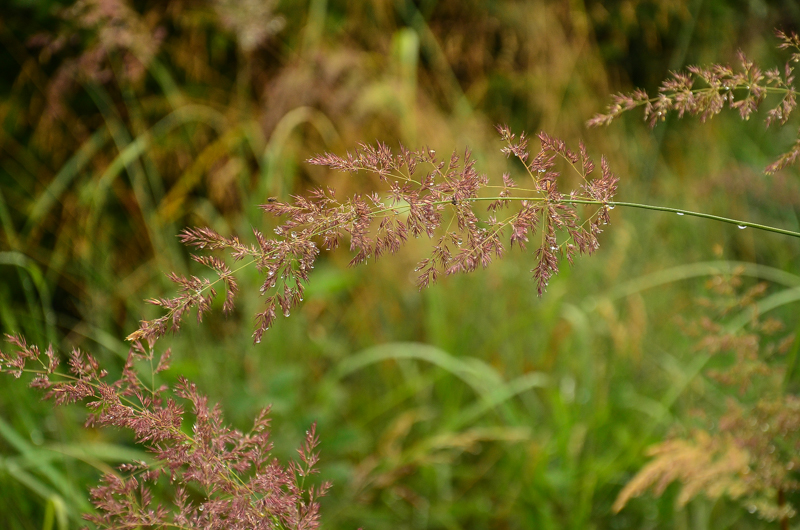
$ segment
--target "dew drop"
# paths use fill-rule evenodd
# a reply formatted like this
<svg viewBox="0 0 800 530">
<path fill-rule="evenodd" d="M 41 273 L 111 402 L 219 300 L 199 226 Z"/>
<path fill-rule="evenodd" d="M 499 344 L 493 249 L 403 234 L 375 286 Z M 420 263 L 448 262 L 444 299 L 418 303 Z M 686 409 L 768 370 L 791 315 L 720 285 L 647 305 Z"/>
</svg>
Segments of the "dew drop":
<svg viewBox="0 0 800 530">
<path fill-rule="evenodd" d="M 296 238 L 297 237 L 297 233 L 293 231 L 292 233 L 291 231 L 291 236 L 292 238 Z"/>
<path fill-rule="evenodd" d="M 752 505 L 749 505 L 747 508 L 748 512 L 752 514 L 756 512 L 756 506 Z"/>
<path fill-rule="evenodd" d="M 275 272 L 271 270 L 269 271 L 268 272 L 268 277 L 270 277 L 274 276 Z"/>
<path fill-rule="evenodd" d="M 552 250 L 556 250 L 559 248 L 556 246 L 551 246 L 550 249 Z"/>
<path fill-rule="evenodd" d="M 611 210 L 615 209 L 615 205 L 607 205 L 607 209 Z"/>
<path fill-rule="evenodd" d="M 676 211 L 677 215 L 682 216 L 684 216 L 684 213 L 682 212 L 677 212 Z"/>
<path fill-rule="evenodd" d="M 287 309 L 286 311 L 285 309 L 283 313 L 285 317 L 289 317 L 290 315 L 290 311 Z"/>
<path fill-rule="evenodd" d="M 283 230 L 279 227 L 278 227 L 274 229 L 274 233 L 277 235 L 281 235 L 283 234 Z"/>
<path fill-rule="evenodd" d="M 260 344 L 261 343 L 261 339 L 260 338 L 255 340 L 256 344 Z"/>
<path fill-rule="evenodd" d="M 738 228 L 743 230 L 743 229 L 747 228 L 746 226 L 742 225 L 738 225 Z"/>
</svg>

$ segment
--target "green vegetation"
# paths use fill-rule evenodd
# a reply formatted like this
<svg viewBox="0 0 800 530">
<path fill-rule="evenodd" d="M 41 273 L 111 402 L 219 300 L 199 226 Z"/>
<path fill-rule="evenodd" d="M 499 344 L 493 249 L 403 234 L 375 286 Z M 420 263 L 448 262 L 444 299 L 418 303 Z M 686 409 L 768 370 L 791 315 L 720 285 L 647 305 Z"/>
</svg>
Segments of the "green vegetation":
<svg viewBox="0 0 800 530">
<path fill-rule="evenodd" d="M 252 344 L 253 314 L 262 310 L 261 277 L 252 267 L 240 270 L 237 310 L 225 317 L 219 299 L 200 326 L 188 318 L 178 334 L 160 339 L 173 350 L 172 368 L 161 375 L 170 385 L 186 375 L 241 429 L 249 429 L 260 408 L 271 404 L 273 454 L 289 461 L 314 421 L 321 443 L 320 478 L 334 483 L 320 509 L 326 528 L 737 528 L 776 528 L 788 524 L 765 496 L 764 509 L 715 493 L 691 495 L 674 483 L 659 498 L 645 492 L 614 512 L 620 491 L 649 462 L 648 448 L 696 430 L 698 409 L 711 421 L 723 415 L 733 394 L 751 411 L 758 397 L 730 391 L 707 370 L 725 373 L 725 358 L 699 353 L 685 326 L 709 315 L 706 284 L 721 275 L 734 276 L 744 291 L 766 281 L 759 308 L 795 333 L 800 239 L 754 229 L 755 223 L 799 232 L 797 165 L 768 176 L 762 170 L 796 143 L 797 115 L 780 128 L 725 112 L 706 123 L 670 117 L 651 131 L 634 111 L 604 129 L 584 129 L 585 121 L 606 107 L 610 94 L 642 87 L 653 92 L 670 71 L 689 64 L 734 63 L 739 48 L 760 66 L 781 68 L 787 56 L 777 49 L 773 29 L 797 30 L 800 12 L 795 2 L 734 4 L 726 2 L 523 3 L 439 2 L 162 2 L 105 0 L 65 3 L 13 1 L 0 10 L 0 279 L 0 331 L 23 333 L 31 343 L 90 351 L 114 377 L 121 372 L 129 349 L 124 339 L 144 319 L 162 315 L 142 300 L 176 295 L 166 272 L 215 277 L 193 261 L 176 236 L 184 227 L 205 226 L 252 243 L 252 226 L 269 235 L 278 224 L 257 205 L 328 186 L 340 197 L 376 190 L 378 177 L 334 172 L 304 162 L 324 151 L 341 154 L 362 142 L 430 146 L 442 154 L 470 146 L 479 172 L 524 179 L 524 167 L 503 155 L 493 124 L 507 123 L 511 131 L 547 131 L 574 144 L 582 137 L 591 153 L 604 153 L 620 181 L 617 199 L 749 221 L 751 229 L 669 213 L 616 207 L 595 255 L 563 267 L 540 299 L 531 276 L 534 249 L 514 251 L 487 269 L 447 278 L 418 292 L 412 270 L 430 252 L 427 238 L 413 239 L 399 255 L 350 269 L 348 248 L 321 254 L 301 304 Z M 79 407 L 54 408 L 21 382 L 6 377 L 0 389 L 0 514 L 9 529 L 78 528 L 100 474 L 125 461 L 150 459 L 124 430 L 81 428 L 86 413 Z M 797 396 L 796 346 L 751 377 L 785 397 Z M 747 323 L 752 300 L 723 313 L 731 331 Z M 790 467 L 783 502 L 799 506 Z"/>
</svg>

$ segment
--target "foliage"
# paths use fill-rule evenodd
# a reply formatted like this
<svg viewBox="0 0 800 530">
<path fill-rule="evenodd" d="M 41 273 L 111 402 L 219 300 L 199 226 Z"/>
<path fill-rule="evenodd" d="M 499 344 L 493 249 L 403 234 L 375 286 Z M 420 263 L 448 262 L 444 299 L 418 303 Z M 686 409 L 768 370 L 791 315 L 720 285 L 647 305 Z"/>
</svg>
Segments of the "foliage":
<svg viewBox="0 0 800 530">
<path fill-rule="evenodd" d="M 710 421 L 710 425 L 656 445 L 648 450 L 651 461 L 638 472 L 619 494 L 613 508 L 619 512 L 630 499 L 651 488 L 660 496 L 671 482 L 679 481 L 683 486 L 676 502 L 682 506 L 700 493 L 714 499 L 724 495 L 742 502 L 749 511 L 771 521 L 780 520 L 782 528 L 788 528 L 788 519 L 798 513 L 786 496 L 800 487 L 793 471 L 799 463 L 797 456 L 800 445 L 799 400 L 797 395 L 787 390 L 788 378 L 786 362 L 782 358 L 793 345 L 794 335 L 788 336 L 778 343 L 763 344 L 763 337 L 774 334 L 783 328 L 783 323 L 774 319 L 760 320 L 755 298 L 768 287 L 761 283 L 737 299 L 733 290 L 742 283 L 738 277 L 727 282 L 719 281 L 714 285 L 719 294 L 735 299 L 723 300 L 717 314 L 712 318 L 704 317 L 699 325 L 706 335 L 697 348 L 715 356 L 728 354 L 731 358 L 722 369 L 709 370 L 707 375 L 719 383 L 738 390 L 739 398 L 728 396 L 726 411 Z M 688 67 L 689 74 L 675 73 L 660 86 L 658 98 L 651 98 L 642 90 L 614 97 L 606 115 L 599 114 L 586 123 L 590 126 L 608 125 L 626 111 L 644 105 L 644 118 L 652 127 L 665 119 L 670 110 L 679 115 L 700 115 L 702 121 L 720 113 L 726 103 L 747 121 L 771 92 L 782 96 L 777 105 L 767 112 L 766 126 L 776 123 L 786 124 L 797 105 L 792 64 L 800 61 L 800 36 L 778 30 L 779 49 L 794 49 L 782 75 L 778 69 L 763 71 L 740 52 L 741 71 L 736 73 L 731 66 Z M 727 328 L 718 322 L 734 308 L 753 310 L 747 329 L 741 324 Z M 799 139 L 790 150 L 764 169 L 766 174 L 772 174 L 795 162 L 800 154 Z M 693 89 L 695 79 L 702 80 L 709 88 Z M 743 98 L 736 99 L 736 91 L 746 91 Z"/>
<path fill-rule="evenodd" d="M 792 5 L 770 6 L 765 14 L 720 2 L 627 2 L 620 4 L 499 3 L 488 8 L 475 2 L 309 3 L 244 2 L 232 13 L 229 2 L 86 1 L 60 14 L 39 7 L 34 17 L 15 0 L 0 28 L 2 52 L 0 163 L 0 269 L 0 321 L 5 331 L 20 331 L 35 343 L 87 350 L 113 375 L 124 370 L 129 348 L 117 340 L 154 313 L 138 306 L 142 296 L 169 302 L 175 291 L 161 272 L 172 269 L 204 311 L 204 326 L 183 326 L 180 334 L 161 338 L 175 350 L 174 367 L 156 376 L 176 389 L 176 372 L 194 380 L 243 432 L 266 403 L 274 403 L 273 455 L 284 461 L 313 421 L 324 443 L 321 471 L 338 485 L 321 501 L 327 527 L 417 527 L 758 527 L 759 522 L 723 499 L 711 503 L 698 496 L 685 507 L 673 507 L 671 496 L 633 499 L 619 515 L 610 510 L 624 477 L 641 465 L 643 448 L 659 440 L 667 426 L 681 421 L 700 369 L 668 322 L 671 314 L 689 312 L 697 278 L 744 263 L 746 273 L 792 289 L 795 250 L 794 241 L 689 220 L 692 208 L 756 221 L 741 226 L 795 226 L 790 214 L 798 189 L 784 171 L 763 183 L 747 169 L 781 153 L 786 139 L 780 131 L 770 134 L 721 118 L 699 130 L 669 122 L 650 136 L 637 127 L 600 134 L 578 128 L 610 90 L 651 84 L 684 61 L 720 60 L 742 46 L 760 65 L 772 60 L 760 36 L 793 18 Z M 363 172 L 356 179 L 301 163 L 317 152 L 339 152 L 376 137 L 381 145 L 434 145 L 443 153 L 471 145 L 475 167 L 498 179 L 477 198 L 506 206 L 545 203 L 520 162 L 502 163 L 489 124 L 501 122 L 514 131 L 546 129 L 568 139 L 584 136 L 593 151 L 606 153 L 632 201 L 679 205 L 671 217 L 616 207 L 613 229 L 600 239 L 608 251 L 563 268 L 538 300 L 539 283 L 525 281 L 535 247 L 466 280 L 437 265 L 438 283 L 418 294 L 404 275 L 424 258 L 424 238 L 409 238 L 392 260 L 349 270 L 347 249 L 318 254 L 302 311 L 265 333 L 256 347 L 242 331 L 272 298 L 280 315 L 282 289 L 260 294 L 255 266 L 226 270 L 213 254 L 192 262 L 173 236 L 184 226 L 209 227 L 227 241 L 276 228 L 256 205 L 292 205 L 315 189 L 335 188 L 337 200 L 374 192 L 406 222 L 405 204 L 390 205 L 390 184 Z M 74 428 L 83 420 L 80 407 L 50 407 L 20 385 L 0 386 L 0 508 L 13 528 L 63 527 L 91 510 L 83 492 L 117 462 L 149 460 L 122 431 Z M 491 216 L 473 199 L 455 205 L 445 194 L 438 237 L 446 236 L 457 219 L 456 207 L 471 208 L 483 229 Z M 209 301 L 209 264 L 240 286 L 232 312 L 227 297 Z M 164 478 L 152 487 L 154 504 L 172 506 L 174 487 Z M 580 175 L 561 162 L 557 190 L 580 189 Z M 377 249 L 380 219 L 365 234 Z M 291 239 L 291 231 L 264 239 L 272 246 Z M 296 288 L 297 261 L 286 279 Z M 201 502 L 206 492 L 195 490 L 190 502 Z M 563 234 L 557 258 L 571 240 Z"/>
<path fill-rule="evenodd" d="M 781 520 L 784 527 L 788 527 L 788 519 L 797 515 L 796 507 L 786 498 L 800 487 L 793 470 L 800 464 L 800 397 L 787 389 L 788 376 L 787 367 L 793 366 L 793 359 L 784 359 L 788 352 L 797 353 L 794 334 L 780 336 L 784 323 L 772 318 L 761 318 L 758 312 L 758 298 L 768 287 L 763 282 L 743 293 L 738 293 L 741 277 L 735 277 L 710 282 L 715 294 L 715 298 L 702 300 L 712 313 L 688 328 L 686 332 L 699 337 L 695 351 L 708 354 L 715 368 L 706 369 L 706 376 L 725 390 L 726 408 L 718 414 L 700 409 L 694 414 L 704 419 L 703 425 L 654 446 L 648 450 L 651 461 L 640 470 L 621 491 L 614 505 L 616 511 L 621 510 L 630 499 L 650 488 L 659 496 L 671 482 L 680 481 L 681 490 L 676 501 L 682 506 L 700 494 L 714 499 L 724 495 L 741 502 L 751 513 L 755 512 L 768 521 Z M 744 327 L 729 317 L 734 310 L 749 316 Z M 733 322 L 726 325 L 722 323 L 726 317 Z"/>
</svg>

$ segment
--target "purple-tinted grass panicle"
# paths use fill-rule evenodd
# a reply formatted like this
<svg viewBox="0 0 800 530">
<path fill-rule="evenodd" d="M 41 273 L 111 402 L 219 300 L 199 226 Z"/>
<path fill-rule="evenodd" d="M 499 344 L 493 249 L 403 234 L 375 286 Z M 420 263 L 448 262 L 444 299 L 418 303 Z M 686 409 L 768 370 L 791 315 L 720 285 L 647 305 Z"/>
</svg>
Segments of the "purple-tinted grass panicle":
<svg viewBox="0 0 800 530">
<path fill-rule="evenodd" d="M 747 58 L 743 52 L 739 52 L 739 63 L 736 67 L 727 65 L 712 65 L 707 67 L 689 66 L 686 72 L 673 72 L 670 78 L 662 82 L 657 95 L 651 96 L 639 88 L 631 93 L 614 95 L 604 114 L 598 114 L 586 122 L 589 127 L 608 125 L 622 114 L 636 108 L 643 107 L 645 120 L 652 128 L 672 111 L 681 119 L 686 114 L 699 117 L 703 122 L 722 112 L 725 107 L 735 110 L 743 120 L 749 120 L 768 98 L 774 102 L 766 114 L 765 122 L 768 127 L 774 124 L 785 125 L 796 108 L 798 92 L 794 85 L 795 78 L 792 64 L 800 61 L 800 37 L 794 32 L 788 33 L 778 30 L 776 35 L 780 42 L 778 49 L 793 50 L 783 68 L 763 70 Z M 772 174 L 796 162 L 800 156 L 800 131 L 798 131 L 798 139 L 790 149 L 765 168 L 765 173 Z"/>
<path fill-rule="evenodd" d="M 328 153 L 309 159 L 309 163 L 347 172 L 374 174 L 380 182 L 380 191 L 339 199 L 331 189 L 315 189 L 306 197 L 296 196 L 285 202 L 272 197 L 260 208 L 281 220 L 272 236 L 253 228 L 254 244 L 245 244 L 237 236 L 225 237 L 208 228 L 184 229 L 179 239 L 197 251 L 229 251 L 233 263 L 244 261 L 241 266 L 254 265 L 264 278 L 259 290 L 264 299 L 264 306 L 255 316 L 254 343 L 258 343 L 280 315 L 287 317 L 303 299 L 305 285 L 321 249 L 333 250 L 346 240 L 353 255 L 349 265 L 354 266 L 398 252 L 409 239 L 424 236 L 434 242 L 430 255 L 417 265 L 417 286 L 424 289 L 444 275 L 471 272 L 486 267 L 506 253 L 506 244 L 524 249 L 535 239 L 531 272 L 540 296 L 544 293 L 551 278 L 558 273 L 562 257 L 573 263 L 576 254 L 592 254 L 599 246 L 597 237 L 608 222 L 618 180 L 602 158 L 600 176 L 594 176 L 595 166 L 582 142 L 577 153 L 568 148 L 565 142 L 541 132 L 537 138 L 542 148 L 532 157 L 525 133 L 517 137 L 504 125 L 497 128 L 505 145 L 501 151 L 523 163 L 531 182 L 520 187 L 507 172 L 496 185 L 477 170 L 469 148 L 440 159 L 432 148 L 411 150 L 401 145 L 396 151 L 379 142 L 374 146 L 364 144 L 342 156 Z M 193 260 L 212 269 L 219 279 L 215 281 L 172 274 L 168 277 L 180 287 L 174 298 L 149 300 L 167 311 L 162 317 L 143 322 L 127 340 L 152 343 L 169 331 L 177 331 L 185 314 L 195 307 L 199 320 L 210 308 L 220 282 L 227 289 L 223 312 L 232 311 L 238 289 L 232 267 L 216 256 L 193 256 Z M 560 190 L 561 171 L 564 167 L 580 176 L 580 187 L 565 193 Z M 589 207 L 588 215 L 580 215 L 578 208 Z"/>
<path fill-rule="evenodd" d="M 319 498 L 328 490 L 328 484 L 306 486 L 306 477 L 316 472 L 318 438 L 312 425 L 299 452 L 300 461 L 282 465 L 271 454 L 268 408 L 261 411 L 249 432 L 243 433 L 226 425 L 219 405 L 210 406 L 207 398 L 188 380 L 180 378 L 174 389 L 166 385 L 150 386 L 143 381 L 155 381 L 157 374 L 169 368 L 170 350 L 158 356 L 152 347 L 146 348 L 138 341 L 134 342 L 120 378 L 111 382 L 93 357 L 76 349 L 69 355 L 68 372 L 58 372 L 58 358 L 50 346 L 44 353 L 20 336 L 7 335 L 12 350 L 0 351 L 0 371 L 19 377 L 24 371 L 36 374 L 30 386 L 44 391 L 45 397 L 61 405 L 85 400 L 90 412 L 85 426 L 116 427 L 132 431 L 136 442 L 153 454 L 152 463 L 138 462 L 121 465 L 117 472 L 104 474 L 100 485 L 91 490 L 91 500 L 97 511 L 84 517 L 99 528 L 174 527 L 188 529 L 313 529 L 319 526 Z M 172 505 L 156 504 L 152 490 L 156 485 L 163 491 L 172 491 Z M 155 367 L 151 373 L 140 374 L 138 365 Z"/>
</svg>

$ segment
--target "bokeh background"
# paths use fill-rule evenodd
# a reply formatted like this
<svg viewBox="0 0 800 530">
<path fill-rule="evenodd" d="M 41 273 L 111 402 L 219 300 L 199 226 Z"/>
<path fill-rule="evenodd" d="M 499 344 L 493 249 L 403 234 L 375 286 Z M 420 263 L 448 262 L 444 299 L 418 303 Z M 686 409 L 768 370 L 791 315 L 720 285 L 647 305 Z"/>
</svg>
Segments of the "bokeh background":
<svg viewBox="0 0 800 530">
<path fill-rule="evenodd" d="M 165 272 L 202 273 L 175 237 L 183 227 L 202 226 L 248 238 L 253 226 L 270 233 L 275 222 L 256 207 L 270 196 L 283 198 L 328 185 L 341 195 L 377 189 L 374 177 L 336 173 L 304 162 L 322 151 L 340 154 L 364 141 L 432 147 L 441 153 L 470 146 L 480 170 L 494 178 L 521 168 L 504 158 L 494 124 L 507 123 L 515 132 L 544 130 L 575 145 L 582 138 L 595 158 L 605 153 L 620 180 L 619 200 L 681 207 L 798 230 L 800 191 L 797 167 L 767 178 L 761 169 L 793 144 L 798 122 L 767 130 L 760 118 L 744 122 L 728 111 L 708 122 L 670 119 L 651 132 L 635 112 L 601 130 L 586 130 L 584 121 L 603 109 L 612 93 L 640 87 L 653 91 L 668 73 L 691 64 L 733 63 L 739 48 L 765 67 L 783 66 L 773 29 L 800 30 L 800 6 L 794 1 L 663 0 L 579 1 L 374 0 L 244 1 L 4 0 L 0 15 L 0 327 L 67 350 L 78 345 L 118 371 L 128 350 L 123 338 L 156 311 L 142 300 L 174 293 Z M 675 215 L 616 208 L 597 254 L 564 268 L 541 299 L 530 279 L 532 254 L 516 250 L 486 271 L 447 279 L 420 293 L 414 286 L 413 269 L 430 247 L 417 239 L 398 255 L 351 270 L 347 249 L 324 255 L 314 272 L 303 307 L 273 327 L 258 346 L 250 339 L 260 283 L 255 270 L 241 270 L 239 309 L 230 318 L 215 315 L 162 341 L 174 349 L 174 365 L 167 377 L 188 376 L 222 408 L 233 425 L 246 429 L 257 410 L 271 403 L 276 456 L 291 459 L 310 423 L 317 422 L 322 457 L 319 476 L 335 484 L 322 506 L 324 528 L 574 528 L 774 528 L 730 501 L 698 499 L 678 508 L 673 487 L 660 498 L 644 495 L 615 515 L 610 507 L 624 483 L 646 462 L 645 450 L 685 421 L 690 406 L 722 407 L 723 396 L 709 386 L 676 319 L 693 320 L 708 277 L 746 263 L 745 276 L 772 280 L 772 292 L 799 285 L 798 240 Z M 83 429 L 81 407 L 54 409 L 20 381 L 6 378 L 0 384 L 0 524 L 7 529 L 78 528 L 82 511 L 90 510 L 87 491 L 103 471 L 128 459 L 147 458 L 125 432 Z M 796 327 L 796 305 L 776 308 L 774 312 Z"/>
</svg>

